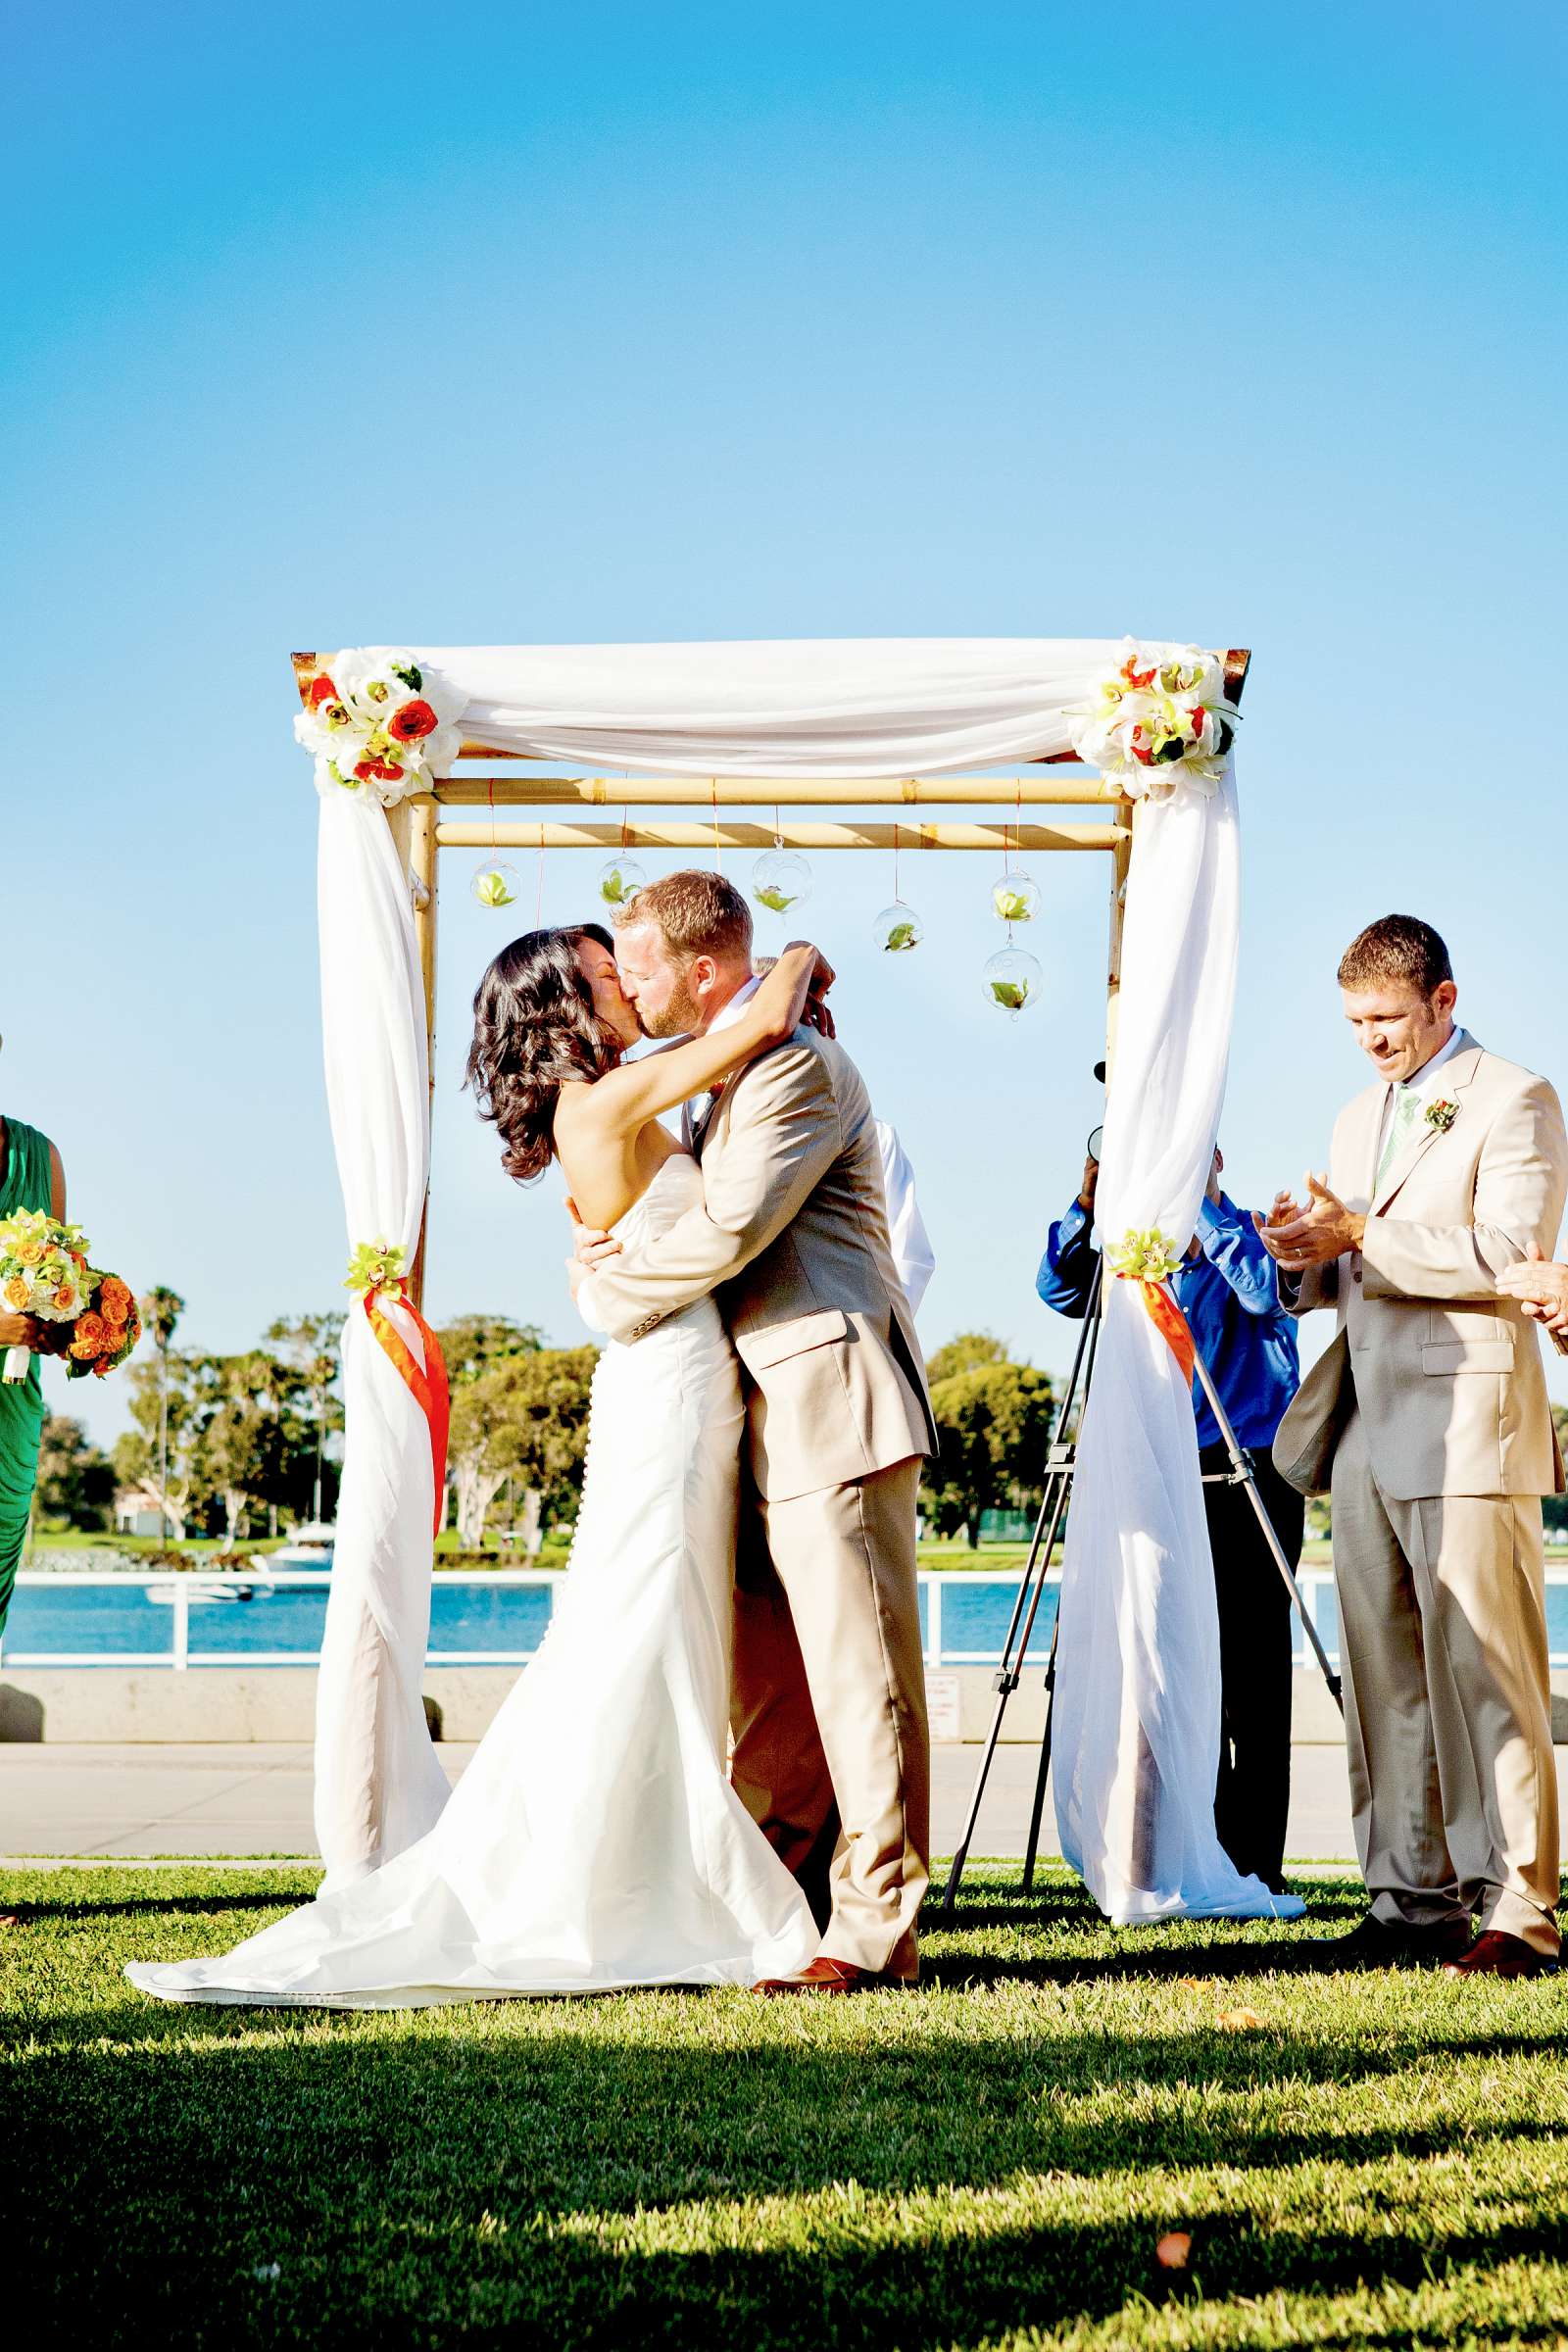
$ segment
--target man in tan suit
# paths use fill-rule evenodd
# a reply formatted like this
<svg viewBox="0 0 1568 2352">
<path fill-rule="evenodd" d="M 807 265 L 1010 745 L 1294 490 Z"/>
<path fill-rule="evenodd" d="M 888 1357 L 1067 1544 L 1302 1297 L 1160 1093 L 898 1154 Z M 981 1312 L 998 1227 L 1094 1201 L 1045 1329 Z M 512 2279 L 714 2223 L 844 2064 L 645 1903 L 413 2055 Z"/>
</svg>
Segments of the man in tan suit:
<svg viewBox="0 0 1568 2352">
<path fill-rule="evenodd" d="M 1262 1233 L 1294 1312 L 1336 1304 L 1339 1332 L 1285 1416 L 1274 1445 L 1276 1466 L 1304 1493 L 1331 1487 L 1351 1789 L 1358 1852 L 1372 1906 L 1357 1930 L 1321 1949 L 1330 1966 L 1440 1961 L 1451 1977 L 1535 1975 L 1557 1956 L 1558 1833 L 1545 1626 L 1541 1494 L 1564 1487 L 1534 1327 L 1497 1278 L 1530 1250 L 1553 1248 L 1568 1187 L 1568 1144 L 1557 1095 L 1545 1081 L 1488 1053 L 1452 1020 L 1456 992 L 1446 947 L 1431 925 L 1396 914 L 1371 925 L 1349 947 L 1338 969 L 1346 1013 L 1380 1078 L 1340 1114 L 1327 1185 L 1312 1177 L 1306 1208 L 1281 1200 Z"/>
<path fill-rule="evenodd" d="M 890 1250 L 880 1149 L 863 1080 L 832 1037 L 805 1026 L 688 1114 L 688 1141 L 702 1164 L 705 1200 L 655 1241 L 623 1254 L 587 1236 L 578 1251 L 592 1267 L 591 1314 L 615 1340 L 631 1344 L 697 1298 L 715 1293 L 740 1359 L 748 1431 L 732 1676 L 733 1781 L 739 1795 L 826 1917 L 822 1953 L 802 1976 L 760 1989 L 844 1991 L 916 1977 L 915 1916 L 928 1880 L 929 1754 L 916 1584 L 915 1522 L 920 1461 L 937 1444 L 912 1319 Z M 712 1030 L 753 984 L 750 916 L 742 896 L 716 874 L 676 873 L 641 892 L 616 928 L 616 957 L 623 987 L 650 1036 Z"/>
</svg>

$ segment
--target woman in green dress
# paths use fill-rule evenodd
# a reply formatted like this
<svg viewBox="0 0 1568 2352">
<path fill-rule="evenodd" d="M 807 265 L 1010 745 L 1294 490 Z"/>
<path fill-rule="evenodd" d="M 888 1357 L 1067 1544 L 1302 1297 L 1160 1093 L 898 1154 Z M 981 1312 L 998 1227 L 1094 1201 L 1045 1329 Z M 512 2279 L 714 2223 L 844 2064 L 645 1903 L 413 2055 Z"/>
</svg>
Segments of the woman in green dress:
<svg viewBox="0 0 1568 2352">
<path fill-rule="evenodd" d="M 4 1629 L 30 1512 L 44 1414 L 38 1349 L 49 1349 L 49 1328 L 28 1315 L 0 1311 L 0 1351 L 18 1345 L 35 1350 L 24 1381 L 0 1384 L 0 1637 Z M 18 1120 L 0 1116 L 0 1217 L 21 1209 L 41 1210 L 63 1220 L 66 1212 L 66 1184 L 59 1152 L 43 1134 Z"/>
</svg>

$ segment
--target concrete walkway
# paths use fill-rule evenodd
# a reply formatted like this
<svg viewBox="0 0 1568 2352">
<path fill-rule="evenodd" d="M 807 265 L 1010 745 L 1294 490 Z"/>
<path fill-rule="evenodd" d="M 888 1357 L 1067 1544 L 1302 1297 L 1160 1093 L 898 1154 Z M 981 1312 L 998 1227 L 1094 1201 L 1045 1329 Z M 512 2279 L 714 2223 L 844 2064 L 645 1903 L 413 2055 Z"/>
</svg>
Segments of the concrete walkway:
<svg viewBox="0 0 1568 2352">
<path fill-rule="evenodd" d="M 311 1750 L 306 1744 L 96 1745 L 0 1743 L 0 1857 L 263 1856 L 314 1857 Z M 1289 1855 L 1298 1860 L 1343 1859 L 1352 1855 L 1345 1752 L 1340 1746 L 1301 1744 L 1294 1749 Z M 973 1847 L 977 1855 L 1014 1856 L 1024 1852 L 1038 1756 L 1033 1746 L 1005 1744 L 998 1748 Z M 959 1838 L 981 1752 L 977 1745 L 951 1744 L 934 1749 L 933 1851 L 950 1854 Z M 471 1745 L 444 1743 L 436 1750 L 451 1780 L 456 1781 L 475 1750 Z M 1053 1813 L 1048 1803 L 1042 1852 L 1056 1852 Z M 1559 1780 L 1564 1779 L 1564 1751 L 1558 1750 Z"/>
</svg>

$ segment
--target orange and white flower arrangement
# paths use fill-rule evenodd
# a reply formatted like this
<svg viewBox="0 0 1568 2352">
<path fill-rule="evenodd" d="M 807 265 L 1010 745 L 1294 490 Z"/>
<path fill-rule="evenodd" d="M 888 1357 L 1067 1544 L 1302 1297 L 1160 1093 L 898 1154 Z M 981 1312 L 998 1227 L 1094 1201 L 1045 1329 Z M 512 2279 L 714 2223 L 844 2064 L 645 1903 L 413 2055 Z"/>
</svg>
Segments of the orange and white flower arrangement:
<svg viewBox="0 0 1568 2352">
<path fill-rule="evenodd" d="M 1119 666 L 1100 683 L 1095 702 L 1077 714 L 1070 730 L 1073 747 L 1082 759 L 1099 768 L 1117 793 L 1133 799 L 1168 800 L 1185 785 L 1205 797 L 1212 795 L 1222 778 L 1240 711 L 1226 696 L 1222 663 L 1211 654 L 1191 645 L 1173 656 L 1143 648 L 1127 638 Z"/>
<path fill-rule="evenodd" d="M 295 738 L 315 756 L 317 789 L 326 797 L 339 789 L 365 794 L 389 808 L 415 793 L 428 790 L 434 778 L 449 771 L 462 746 L 456 722 L 468 699 L 409 652 L 390 649 L 345 649 L 323 664 L 309 684 L 306 708 L 294 720 Z"/>
<path fill-rule="evenodd" d="M 141 1336 L 141 1323 L 132 1292 L 119 1276 L 93 1268 L 88 1261 L 89 1243 L 79 1226 L 61 1222 L 40 1211 L 19 1210 L 0 1221 L 0 1300 L 11 1311 L 59 1328 L 56 1334 L 70 1377 L 104 1376 L 127 1357 Z M 2 1377 L 11 1384 L 26 1378 L 30 1349 L 17 1346 L 6 1351 Z"/>
</svg>

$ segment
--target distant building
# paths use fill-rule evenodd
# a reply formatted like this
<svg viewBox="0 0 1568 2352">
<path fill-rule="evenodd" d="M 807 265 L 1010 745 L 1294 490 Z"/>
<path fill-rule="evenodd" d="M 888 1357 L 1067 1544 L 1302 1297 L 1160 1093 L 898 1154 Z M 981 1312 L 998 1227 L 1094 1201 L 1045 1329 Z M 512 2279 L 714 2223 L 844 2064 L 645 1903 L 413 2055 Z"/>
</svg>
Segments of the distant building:
<svg viewBox="0 0 1568 2352">
<path fill-rule="evenodd" d="M 143 1486 L 119 1491 L 115 1499 L 115 1525 L 117 1533 L 136 1537 L 158 1538 L 169 1532 L 169 1522 L 156 1494 Z"/>
</svg>

